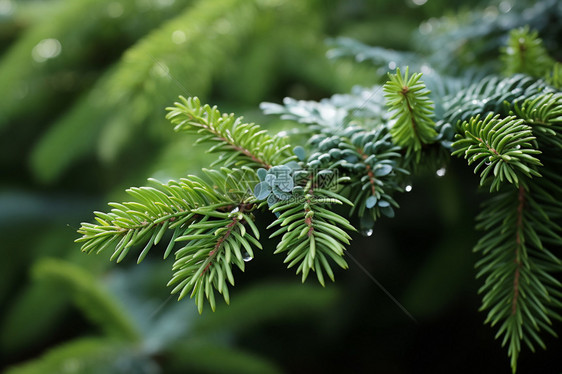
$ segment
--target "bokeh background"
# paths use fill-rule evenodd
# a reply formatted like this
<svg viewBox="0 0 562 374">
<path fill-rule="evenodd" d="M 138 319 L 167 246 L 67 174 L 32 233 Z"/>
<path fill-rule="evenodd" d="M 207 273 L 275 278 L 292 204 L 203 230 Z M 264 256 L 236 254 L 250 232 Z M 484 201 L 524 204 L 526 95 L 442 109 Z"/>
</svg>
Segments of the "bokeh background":
<svg viewBox="0 0 562 374">
<path fill-rule="evenodd" d="M 443 56 L 450 69 L 460 71 L 469 66 L 493 66 L 503 37 L 510 29 L 527 23 L 556 41 L 561 28 L 547 8 L 557 1 L 518 1 L 518 11 L 510 1 L 379 0 L 0 0 L 0 369 L 8 373 L 339 373 L 509 373 L 508 359 L 489 326 L 484 326 L 473 266 L 477 258 L 470 250 L 479 236 L 472 227 L 480 200 L 476 179 L 462 161 L 452 160 L 444 176 L 427 173 L 412 178 L 412 191 L 397 197 L 401 207 L 394 219 L 380 219 L 371 237 L 356 235 L 349 251 L 361 266 L 350 260 L 350 269 L 336 271 L 336 282 L 322 289 L 312 278 L 305 284 L 272 253 L 274 244 L 268 242 L 243 273 L 237 272 L 230 307 L 221 302 L 216 313 L 207 310 L 200 316 L 190 300 L 175 301 L 165 285 L 171 274 L 172 258 L 163 261 L 157 247 L 140 266 L 132 258 L 119 264 L 109 262 L 109 253 L 86 256 L 74 242 L 80 222 L 92 220 L 92 210 L 107 210 L 106 202 L 126 199 L 125 188 L 144 184 L 149 176 L 163 180 L 197 172 L 213 160 L 190 136 L 175 134 L 164 118 L 165 110 L 179 95 L 193 96 L 254 121 L 276 134 L 298 125 L 259 112 L 260 102 L 281 102 L 285 96 L 315 101 L 355 87 L 384 83 L 386 73 L 396 66 L 377 66 L 351 58 L 327 59 L 331 38 L 349 37 L 371 45 Z M 562 369 L 562 342 L 545 335 L 548 350 L 520 354 L 520 373 L 559 373 Z M 372 280 L 373 275 L 416 319 L 410 319 Z"/>
</svg>

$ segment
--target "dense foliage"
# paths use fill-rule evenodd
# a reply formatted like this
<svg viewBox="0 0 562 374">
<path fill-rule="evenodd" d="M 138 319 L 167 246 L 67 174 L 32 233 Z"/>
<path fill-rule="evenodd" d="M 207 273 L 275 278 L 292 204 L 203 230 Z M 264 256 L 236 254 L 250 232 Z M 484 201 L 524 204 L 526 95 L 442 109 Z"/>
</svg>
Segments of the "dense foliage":
<svg viewBox="0 0 562 374">
<path fill-rule="evenodd" d="M 23 92 L 2 103 L 0 125 L 10 130 L 19 121 L 31 121 L 58 112 L 56 121 L 38 139 L 31 153 L 31 170 L 42 183 L 65 185 L 64 174 L 87 167 L 93 178 L 75 185 L 86 190 L 114 175 L 121 185 L 147 172 L 141 165 L 153 165 L 149 186 L 129 188 L 107 212 L 95 211 L 95 223 L 84 222 L 78 230 L 83 253 L 111 252 L 111 259 L 121 263 L 135 251 L 139 268 L 154 271 L 161 286 L 167 280 L 173 294 L 192 297 L 200 314 L 208 303 L 215 313 L 237 319 L 263 307 L 263 319 L 282 319 L 304 307 L 313 315 L 334 301 L 332 292 L 303 286 L 268 286 L 237 308 L 217 307 L 216 292 L 229 304 L 234 284 L 251 261 L 272 252 L 305 280 L 312 272 L 322 286 L 340 276 L 351 258 L 408 316 L 412 315 L 351 255 L 352 242 L 367 243 L 356 232 L 368 237 L 389 218 L 399 219 L 405 193 L 412 191 L 412 180 L 432 174 L 442 177 L 458 155 L 476 173 L 486 199 L 476 218 L 481 237 L 474 246 L 482 311 L 508 353 L 514 373 L 524 346 L 545 348 L 548 334 L 556 336 L 562 298 L 560 251 L 562 247 L 562 190 L 561 183 L 562 81 L 559 46 L 562 6 L 555 1 L 513 5 L 507 3 L 422 22 L 415 37 L 416 48 L 406 52 L 367 45 L 346 36 L 329 40 L 326 60 L 322 46 L 323 23 L 335 15 L 313 1 L 146 2 L 142 10 L 140 2 L 82 2 L 79 6 L 52 10 L 58 22 L 31 27 L 5 55 L 0 77 L 3 89 Z M 87 318 L 104 332 L 102 337 L 82 338 L 59 346 L 36 361 L 12 369 L 9 373 L 104 370 L 108 372 L 160 372 L 159 354 L 168 357 L 168 371 L 188 367 L 201 371 L 278 372 L 277 364 L 205 335 L 224 325 L 219 323 L 204 330 L 179 321 L 193 314 L 179 303 L 155 320 L 134 314 L 146 297 L 138 289 L 130 298 L 113 285 L 113 294 L 102 287 L 92 274 L 64 259 L 42 259 L 32 269 L 37 280 L 49 279 L 44 288 L 63 283 Z M 262 102 L 263 122 L 280 117 L 279 134 L 222 110 L 234 96 L 240 109 L 270 95 L 283 76 L 296 75 L 325 93 L 350 90 L 319 101 L 285 98 L 282 104 Z M 101 59 L 89 73 L 92 81 L 77 82 L 78 69 L 88 70 L 87 55 L 66 38 L 68 28 L 77 28 L 101 50 L 118 35 L 127 35 L 116 48 L 125 53 L 113 64 Z M 32 114 L 24 109 L 46 100 L 53 90 L 45 81 L 62 85 L 60 98 L 81 94 L 71 107 L 39 106 Z M 31 288 L 7 315 L 5 324 L 18 322 L 17 312 L 38 301 L 42 290 Z M 73 16 L 86 9 L 94 19 L 107 21 L 107 35 L 98 35 Z M 160 123 L 164 107 L 180 96 L 165 116 L 178 134 L 174 140 Z M 169 142 L 168 150 L 156 159 L 142 148 Z M 18 8 L 11 20 L 34 19 L 31 6 Z M 175 258 L 156 273 L 154 252 Z M 203 145 L 210 155 L 192 158 L 190 142 Z M 120 284 L 135 288 L 147 270 L 137 276 L 133 274 Z M 211 107 L 192 95 L 214 97 L 221 105 Z M 117 159 L 131 156 L 131 168 L 122 173 Z M 61 296 L 52 296 L 53 316 L 63 303 Z M 17 64 L 32 48 L 32 64 Z M 351 88 L 355 76 L 362 79 L 362 85 Z M 43 327 L 36 325 L 27 334 L 32 336 Z M 463 240 L 451 235 L 451 247 Z M 96 263 L 98 273 L 108 265 Z M 222 74 L 236 70 L 236 78 Z M 156 332 L 158 322 L 168 327 Z M 19 175 L 12 166 L 7 174 Z M 190 331 L 190 340 L 179 339 Z"/>
</svg>

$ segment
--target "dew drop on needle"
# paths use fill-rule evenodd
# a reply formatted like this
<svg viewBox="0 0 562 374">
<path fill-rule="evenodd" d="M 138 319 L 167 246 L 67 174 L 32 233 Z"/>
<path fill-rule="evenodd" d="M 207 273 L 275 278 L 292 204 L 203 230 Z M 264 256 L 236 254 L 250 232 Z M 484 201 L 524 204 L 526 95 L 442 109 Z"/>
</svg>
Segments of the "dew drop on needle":
<svg viewBox="0 0 562 374">
<path fill-rule="evenodd" d="M 248 252 L 244 252 L 243 255 L 243 260 L 244 262 L 248 262 L 252 260 L 253 259 Z"/>
<path fill-rule="evenodd" d="M 367 229 L 363 229 L 361 232 L 362 235 L 368 237 L 372 236 L 373 232 L 373 229 L 371 228 Z"/>
</svg>

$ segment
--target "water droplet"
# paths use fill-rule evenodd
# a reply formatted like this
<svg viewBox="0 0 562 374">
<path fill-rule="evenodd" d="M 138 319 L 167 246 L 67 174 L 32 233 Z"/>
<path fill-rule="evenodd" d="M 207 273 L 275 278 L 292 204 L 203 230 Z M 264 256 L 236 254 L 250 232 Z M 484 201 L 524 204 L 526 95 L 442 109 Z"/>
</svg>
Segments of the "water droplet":
<svg viewBox="0 0 562 374">
<path fill-rule="evenodd" d="M 248 262 L 252 260 L 253 259 L 248 252 L 244 252 L 243 255 L 243 260 L 244 262 Z"/>
<path fill-rule="evenodd" d="M 446 169 L 447 168 L 443 167 L 441 168 L 436 171 L 436 175 L 439 177 L 443 177 L 446 173 Z"/>
<path fill-rule="evenodd" d="M 491 165 L 491 162 L 490 161 L 486 161 L 485 164 L 485 165 L 489 165 L 487 166 Z"/>
<path fill-rule="evenodd" d="M 414 187 L 410 184 L 406 185 L 404 188 L 405 192 L 411 192 L 413 188 Z"/>
<path fill-rule="evenodd" d="M 391 70 L 395 70 L 397 66 L 396 62 L 392 61 L 391 60 L 388 64 L 388 68 Z"/>
<path fill-rule="evenodd" d="M 239 207 L 235 207 L 230 213 L 235 213 L 239 212 Z"/>
<path fill-rule="evenodd" d="M 62 48 L 61 44 L 58 40 L 53 38 L 48 38 L 50 39 L 45 39 L 39 42 L 32 50 L 32 55 L 33 59 L 37 62 L 43 62 L 47 60 L 47 59 L 51 59 L 57 57 L 61 52 Z"/>
<path fill-rule="evenodd" d="M 521 145 L 516 145 L 515 149 L 521 149 Z"/>
<path fill-rule="evenodd" d="M 412 0 L 412 3 L 417 6 L 420 6 L 426 3 L 429 0 Z"/>
<path fill-rule="evenodd" d="M 361 232 L 362 235 L 368 237 L 372 236 L 373 232 L 373 229 L 371 228 L 367 228 L 369 229 L 363 229 Z"/>
</svg>

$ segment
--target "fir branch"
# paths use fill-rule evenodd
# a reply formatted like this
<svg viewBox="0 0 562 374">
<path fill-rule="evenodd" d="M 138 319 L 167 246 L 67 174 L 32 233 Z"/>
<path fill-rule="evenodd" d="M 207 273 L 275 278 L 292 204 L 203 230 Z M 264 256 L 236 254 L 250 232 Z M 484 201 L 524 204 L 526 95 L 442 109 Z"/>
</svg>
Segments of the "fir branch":
<svg viewBox="0 0 562 374">
<path fill-rule="evenodd" d="M 368 87 L 354 86 L 349 94 L 337 94 L 319 101 L 296 100 L 289 97 L 283 98 L 283 105 L 266 102 L 261 103 L 260 107 L 266 115 L 279 115 L 281 119 L 293 120 L 308 125 L 306 130 L 301 132 L 322 133 L 330 133 L 344 129 L 352 122 L 366 128 L 376 128 L 380 125 L 385 115 L 382 93 L 380 92 L 381 86 Z"/>
<path fill-rule="evenodd" d="M 235 118 L 233 114 L 222 114 L 217 108 L 206 105 L 202 106 L 198 98 L 188 98 L 180 97 L 181 102 L 176 102 L 174 107 L 167 108 L 169 112 L 167 118 L 175 125 L 174 130 L 197 134 L 200 136 L 198 142 L 213 142 L 218 143 L 209 149 L 209 152 L 219 152 L 223 153 L 217 162 L 223 163 L 227 167 L 233 165 L 239 166 L 244 165 L 257 168 L 261 167 L 267 169 L 275 165 L 284 164 L 296 158 L 289 152 L 290 147 L 282 137 L 271 137 L 257 125 L 244 123 L 241 117 Z"/>
<path fill-rule="evenodd" d="M 145 248 L 139 257 L 138 262 L 142 261 L 152 246 L 158 243 L 167 229 L 174 230 L 174 237 L 177 237 L 181 230 L 194 216 L 193 210 L 200 205 L 214 203 L 222 198 L 216 191 L 194 178 L 189 178 L 176 182 L 172 181 L 166 184 L 151 180 L 157 187 L 134 187 L 127 190 L 128 194 L 134 197 L 136 201 L 119 203 L 108 203 L 113 208 L 109 213 L 95 212 L 97 224 L 84 223 L 78 232 L 83 236 L 75 241 L 82 243 L 82 251 L 89 253 L 95 252 L 99 253 L 109 247 L 113 247 L 114 251 L 111 259 L 123 260 L 133 245 L 147 243 Z M 172 239 L 165 253 L 165 258 L 169 254 L 173 243 Z"/>
<path fill-rule="evenodd" d="M 460 121 L 468 121 L 469 119 L 478 115 L 485 116 L 491 112 L 505 116 L 509 114 L 510 105 L 518 104 L 542 94 L 556 91 L 544 81 L 540 80 L 521 74 L 517 74 L 510 77 L 502 78 L 495 76 L 489 76 L 478 81 L 459 91 L 452 97 L 445 99 L 445 112 L 443 116 L 443 121 L 453 125 Z"/>
<path fill-rule="evenodd" d="M 394 217 L 394 209 L 400 207 L 392 196 L 394 192 L 403 192 L 399 185 L 404 176 L 410 173 L 406 170 L 400 167 L 400 148 L 391 142 L 391 135 L 385 129 L 377 131 L 355 133 L 350 139 L 359 157 L 359 163 L 354 166 L 355 170 L 363 171 L 361 177 L 358 183 L 352 183 L 350 187 L 352 191 L 356 189 L 361 191 L 354 201 L 354 206 L 350 212 L 352 215 L 356 207 L 359 217 L 363 217 L 367 209 L 374 221 L 382 214 L 390 218 Z M 365 165 L 360 168 L 356 165 Z"/>
<path fill-rule="evenodd" d="M 115 248 L 111 259 L 123 260 L 133 246 L 143 243 L 147 245 L 139 256 L 138 262 L 142 261 L 152 247 L 160 242 L 166 230 L 173 230 L 173 236 L 164 254 L 165 259 L 171 251 L 176 237 L 196 218 L 198 209 L 207 206 L 217 206 L 224 210 L 231 209 L 240 204 L 244 204 L 251 198 L 247 194 L 249 188 L 248 181 L 240 177 L 249 171 L 223 169 L 219 172 L 211 170 L 204 170 L 214 183 L 213 187 L 197 176 L 190 176 L 179 181 L 171 181 L 165 184 L 153 179 L 149 179 L 156 187 L 134 187 L 127 190 L 128 194 L 135 198 L 135 201 L 119 203 L 108 203 L 113 208 L 109 213 L 95 212 L 97 224 L 84 223 L 78 232 L 83 235 L 75 241 L 82 243 L 82 251 L 89 253 L 94 252 L 98 253 L 110 247 Z"/>
<path fill-rule="evenodd" d="M 491 190 L 500 190 L 503 185 L 501 178 L 516 185 L 517 189 L 508 189 L 488 201 L 477 218 L 477 228 L 487 231 L 473 250 L 482 254 L 482 259 L 477 262 L 478 278 L 485 277 L 484 285 L 479 290 L 483 297 L 481 310 L 489 311 L 485 322 L 498 327 L 497 337 L 503 336 L 502 345 L 507 346 L 512 368 L 515 373 L 522 340 L 534 352 L 536 344 L 545 348 L 544 342 L 539 333 L 543 330 L 556 335 L 551 326 L 552 319 L 561 319 L 559 310 L 562 306 L 562 285 L 553 275 L 562 270 L 562 263 L 553 250 L 562 247 L 562 229 L 560 225 L 562 214 L 562 179 L 556 171 L 562 167 L 561 154 L 561 116 L 560 93 L 555 93 L 542 82 L 520 75 L 507 79 L 488 78 L 480 85 L 469 88 L 470 92 L 489 95 L 489 102 L 480 100 L 463 114 L 478 112 L 477 116 L 459 125 L 461 133 L 457 135 L 453 154 L 464 155 L 471 162 L 477 163 L 476 171 L 485 166 L 481 174 L 481 184 L 490 181 Z M 502 115 L 509 110 L 512 115 L 502 119 L 499 114 L 489 113 L 483 121 L 479 119 L 480 113 L 494 106 Z M 538 174 L 538 166 L 543 177 L 530 179 Z M 541 162 L 534 156 L 541 153 Z"/>
<path fill-rule="evenodd" d="M 213 287 L 222 293 L 227 303 L 229 299 L 225 279 L 234 284 L 231 265 L 235 264 L 243 270 L 244 266 L 244 252 L 253 257 L 252 246 L 260 248 L 258 228 L 253 223 L 254 218 L 251 212 L 255 207 L 255 199 L 251 193 L 250 185 L 256 174 L 249 169 L 224 169 L 219 170 L 203 170 L 213 184 L 193 175 L 179 181 L 171 181 L 166 184 L 151 179 L 156 187 L 131 188 L 126 191 L 134 197 L 136 201 L 108 204 L 114 208 L 109 213 L 95 212 L 98 224 L 83 223 L 79 231 L 83 236 L 75 241 L 82 242 L 82 251 L 98 253 L 109 247 L 115 247 L 111 259 L 123 260 L 131 248 L 141 244 L 146 245 L 138 257 L 138 262 L 142 261 L 153 246 L 158 244 L 167 230 L 174 230 L 163 257 L 168 257 L 177 242 L 190 241 L 187 245 L 175 252 L 174 275 L 169 285 L 177 284 L 172 293 L 180 292 L 180 300 L 191 290 L 201 313 L 205 296 L 215 310 Z M 249 225 L 254 236 L 246 235 L 245 225 Z"/>
<path fill-rule="evenodd" d="M 280 226 L 270 237 L 274 237 L 283 234 L 274 253 L 288 252 L 284 262 L 288 264 L 288 269 L 298 264 L 296 274 L 301 273 L 303 283 L 311 270 L 315 272 L 320 283 L 325 286 L 324 272 L 334 282 L 334 274 L 329 261 L 331 260 L 346 270 L 347 264 L 343 257 L 346 245 L 349 245 L 351 238 L 344 230 L 355 230 L 346 219 L 327 207 L 330 204 L 352 204 L 348 200 L 334 192 L 320 188 L 314 175 L 310 175 L 301 198 L 278 202 L 273 207 L 272 211 L 280 216 L 268 228 Z"/>
<path fill-rule="evenodd" d="M 470 70 L 479 70 L 488 74 L 497 70 L 497 62 L 498 52 L 508 38 L 511 30 L 529 25 L 535 25 L 541 29 L 541 33 L 545 39 L 556 46 L 560 20 L 562 13 L 557 0 L 550 0 L 534 1 L 519 1 L 510 3 L 512 9 L 508 12 L 497 12 L 490 18 L 490 7 L 472 8 L 440 18 L 426 20 L 419 27 L 422 32 L 415 34 L 415 45 L 419 46 L 423 54 L 429 56 L 429 60 L 443 72 L 450 72 L 460 76 Z"/>
<path fill-rule="evenodd" d="M 361 219 L 361 225 L 364 230 L 370 229 L 378 217 L 382 214 L 390 217 L 394 217 L 394 208 L 398 208 L 397 202 L 393 199 L 392 193 L 402 191 L 399 184 L 408 171 L 399 166 L 401 156 L 399 147 L 393 144 L 387 128 L 381 127 L 375 130 L 366 131 L 356 126 L 351 126 L 335 135 L 330 136 L 319 134 L 312 137 L 308 143 L 318 150 L 310 156 L 308 163 L 311 167 L 320 168 L 338 169 L 340 175 L 348 175 L 353 182 L 340 193 L 353 199 L 353 206 L 350 212 L 351 216 L 356 213 Z"/>
<path fill-rule="evenodd" d="M 519 187 L 521 175 L 530 178 L 534 176 L 540 177 L 540 173 L 536 170 L 538 166 L 542 166 L 539 160 L 534 156 L 541 153 L 533 144 L 535 140 L 530 126 L 526 125 L 523 120 L 513 116 L 501 119 L 499 115 L 490 114 L 482 120 L 477 116 L 469 121 L 463 122 L 460 126 L 460 134 L 455 135 L 457 140 L 453 145 L 454 151 L 451 155 L 463 155 L 470 165 L 476 162 L 475 173 L 482 169 L 480 185 L 491 182 L 490 191 L 499 190 L 504 180 Z"/>
<path fill-rule="evenodd" d="M 509 76 L 514 74 L 521 73 L 537 78 L 545 77 L 552 68 L 554 64 L 554 60 L 550 56 L 542 44 L 542 40 L 538 36 L 538 32 L 530 30 L 528 26 L 516 29 L 510 32 L 506 47 L 502 48 L 502 53 L 501 57 L 504 64 L 504 75 Z"/>
<path fill-rule="evenodd" d="M 477 218 L 478 222 L 477 228 L 486 230 L 486 234 L 480 239 L 474 250 L 481 253 L 483 257 L 476 264 L 478 271 L 477 278 L 486 277 L 483 285 L 479 291 L 483 296 L 481 310 L 488 310 L 488 314 L 485 322 L 498 327 L 496 338 L 503 336 L 502 345 L 507 345 L 513 372 L 515 372 L 522 341 L 534 352 L 535 344 L 545 348 L 544 342 L 538 334 L 542 329 L 557 336 L 550 326 L 552 319 L 562 320 L 559 310 L 562 305 L 562 284 L 551 275 L 562 270 L 562 262 L 551 252 L 546 243 L 562 244 L 562 237 L 558 234 L 561 228 L 549 219 L 545 220 L 545 207 L 542 200 L 532 197 L 537 194 L 541 194 L 540 190 L 534 190 L 533 185 L 528 191 L 521 185 L 517 190 L 505 192 L 489 200 Z"/>
<path fill-rule="evenodd" d="M 562 93 L 548 93 L 531 98 L 520 104 L 516 103 L 513 104 L 513 113 L 524 120 L 530 127 L 540 143 L 544 144 L 544 149 L 552 149 L 549 147 L 554 147 L 554 149 L 562 149 L 562 141 L 561 137 L 562 131 Z"/>
<path fill-rule="evenodd" d="M 424 83 L 420 79 L 423 74 L 417 73 L 410 76 L 408 67 L 404 76 L 398 68 L 396 74 L 389 74 L 389 80 L 384 86 L 386 104 L 392 114 L 391 120 L 395 120 L 390 125 L 390 131 L 394 143 L 407 149 L 408 154 L 414 154 L 417 161 L 419 161 L 421 149 L 423 145 L 433 143 L 437 135 L 434 123 L 431 117 L 433 113 L 433 104 L 428 97 L 430 92 L 426 88 Z"/>
<path fill-rule="evenodd" d="M 179 293 L 179 300 L 189 294 L 194 297 L 200 314 L 203 310 L 204 298 L 208 299 L 212 310 L 215 310 L 216 303 L 213 288 L 223 295 L 226 302 L 230 301 L 227 282 L 234 286 L 232 266 L 236 265 L 244 272 L 244 263 L 254 257 L 252 247 L 262 248 L 259 242 L 259 232 L 253 223 L 253 217 L 249 211 L 254 205 L 241 204 L 228 213 L 208 207 L 197 209 L 198 216 L 203 218 L 193 221 L 183 235 L 177 238 L 176 242 L 188 241 L 188 244 L 176 251 L 176 260 L 173 266 L 174 274 L 168 285 L 176 285 L 171 293 Z M 250 224 L 252 235 L 246 231 L 245 224 Z"/>
<path fill-rule="evenodd" d="M 415 66 L 417 68 L 421 67 L 424 59 L 419 54 L 411 52 L 399 51 L 373 46 L 369 46 L 351 38 L 345 37 L 339 37 L 337 38 L 328 40 L 327 44 L 332 48 L 327 51 L 327 57 L 331 59 L 337 59 L 345 57 L 352 57 L 358 62 L 368 61 L 377 66 L 383 67 L 385 71 L 389 63 L 399 67 L 406 66 Z"/>
</svg>

